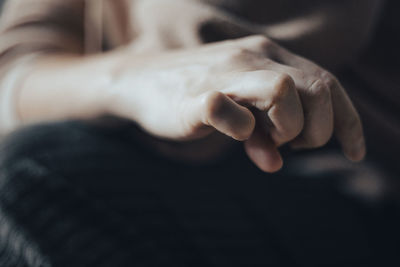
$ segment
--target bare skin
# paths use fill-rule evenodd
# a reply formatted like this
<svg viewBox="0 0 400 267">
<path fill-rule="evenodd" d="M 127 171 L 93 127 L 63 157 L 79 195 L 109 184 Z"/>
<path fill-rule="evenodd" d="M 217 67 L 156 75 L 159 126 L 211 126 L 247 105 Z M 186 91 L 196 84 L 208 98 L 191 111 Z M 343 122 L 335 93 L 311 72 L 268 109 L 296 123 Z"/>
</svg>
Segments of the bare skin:
<svg viewBox="0 0 400 267">
<path fill-rule="evenodd" d="M 150 135 L 178 142 L 206 138 L 216 131 L 236 140 L 243 141 L 248 157 L 263 171 L 274 172 L 280 169 L 283 163 L 277 147 L 289 142 L 294 148 L 314 148 L 323 146 L 334 134 L 341 144 L 344 153 L 350 160 L 358 161 L 364 158 L 366 152 L 362 128 L 359 116 L 342 86 L 332 74 L 312 62 L 293 54 L 263 36 L 253 36 L 245 38 L 217 43 L 194 48 L 150 55 L 135 55 L 127 48 L 92 57 L 81 57 L 69 55 L 49 55 L 41 58 L 21 88 L 18 99 L 19 113 L 24 123 L 71 118 L 93 118 L 103 114 L 109 114 L 133 120 Z M 93 73 L 95 79 L 87 73 Z"/>
</svg>

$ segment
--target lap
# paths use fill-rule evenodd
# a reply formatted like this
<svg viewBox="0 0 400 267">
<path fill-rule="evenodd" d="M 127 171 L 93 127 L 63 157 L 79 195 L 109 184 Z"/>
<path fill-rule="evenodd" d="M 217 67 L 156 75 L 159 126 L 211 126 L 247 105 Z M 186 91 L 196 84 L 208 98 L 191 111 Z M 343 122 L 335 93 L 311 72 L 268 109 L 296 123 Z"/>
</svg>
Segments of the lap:
<svg viewBox="0 0 400 267">
<path fill-rule="evenodd" d="M 364 219 L 377 218 L 359 211 L 366 211 L 358 201 L 342 194 L 337 188 L 338 174 L 325 175 L 324 179 L 311 179 L 302 175 L 291 174 L 265 175 L 256 170 L 244 156 L 232 157 L 222 162 L 206 167 L 187 166 L 164 160 L 146 151 L 129 133 L 130 127 L 114 129 L 89 125 L 78 122 L 66 122 L 31 127 L 16 133 L 3 142 L 0 154 L 1 160 L 0 205 L 12 225 L 16 225 L 26 233 L 22 240 L 34 240 L 39 254 L 57 266 L 116 266 L 136 263 L 197 265 L 214 265 L 227 264 L 231 266 L 244 264 L 307 265 L 357 263 L 372 264 L 375 245 L 368 244 L 374 240 Z"/>
</svg>

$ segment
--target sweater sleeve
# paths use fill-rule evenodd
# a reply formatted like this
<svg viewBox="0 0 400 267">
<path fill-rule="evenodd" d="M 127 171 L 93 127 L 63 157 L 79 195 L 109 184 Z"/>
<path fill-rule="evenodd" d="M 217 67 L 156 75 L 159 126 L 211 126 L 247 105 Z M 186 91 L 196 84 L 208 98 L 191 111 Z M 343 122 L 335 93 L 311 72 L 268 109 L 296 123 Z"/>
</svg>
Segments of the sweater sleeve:
<svg viewBox="0 0 400 267">
<path fill-rule="evenodd" d="M 0 20 L 0 136 L 14 130 L 18 124 L 18 116 L 15 104 L 15 98 L 18 93 L 18 89 L 23 81 L 24 77 L 29 73 L 37 56 L 46 53 L 68 53 L 81 54 L 85 52 L 85 0 L 10 0 L 4 5 L 3 14 Z"/>
</svg>

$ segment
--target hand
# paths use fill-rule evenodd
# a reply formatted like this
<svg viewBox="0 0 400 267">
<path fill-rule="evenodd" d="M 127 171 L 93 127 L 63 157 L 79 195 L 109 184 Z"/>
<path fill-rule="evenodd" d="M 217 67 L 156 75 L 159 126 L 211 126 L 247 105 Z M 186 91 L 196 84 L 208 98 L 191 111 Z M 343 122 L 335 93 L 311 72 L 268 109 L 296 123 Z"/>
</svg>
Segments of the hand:
<svg viewBox="0 0 400 267">
<path fill-rule="evenodd" d="M 261 35 L 216 43 L 189 50 L 182 50 L 150 56 L 127 56 L 125 51 L 123 63 L 114 72 L 114 86 L 108 90 L 108 111 L 113 114 L 134 120 L 146 131 L 152 135 L 166 139 L 181 141 L 198 139 L 218 131 L 237 140 L 244 141 L 245 149 L 251 160 L 263 171 L 274 172 L 281 168 L 282 162 L 278 149 L 280 145 L 290 142 L 293 148 L 316 148 L 324 145 L 334 132 L 341 145 L 345 155 L 356 162 L 365 156 L 365 146 L 360 118 L 345 91 L 333 75 L 310 61 L 293 54 Z"/>
</svg>

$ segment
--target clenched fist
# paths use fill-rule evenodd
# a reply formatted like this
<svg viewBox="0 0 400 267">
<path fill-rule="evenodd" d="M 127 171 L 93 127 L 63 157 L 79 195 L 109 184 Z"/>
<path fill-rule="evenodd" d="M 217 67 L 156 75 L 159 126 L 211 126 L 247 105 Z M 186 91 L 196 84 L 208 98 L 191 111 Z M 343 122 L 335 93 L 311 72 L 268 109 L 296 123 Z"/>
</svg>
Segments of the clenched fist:
<svg viewBox="0 0 400 267">
<path fill-rule="evenodd" d="M 218 131 L 236 140 L 244 141 L 245 149 L 252 161 L 261 169 L 268 172 L 276 171 L 282 167 L 282 160 L 277 148 L 282 144 L 289 143 L 295 148 L 316 148 L 324 145 L 334 133 L 341 144 L 345 155 L 356 162 L 365 156 L 365 147 L 362 127 L 359 116 L 345 91 L 335 77 L 324 69 L 309 61 L 286 50 L 263 36 L 253 36 L 245 38 L 221 42 L 202 46 L 197 48 L 137 57 L 131 56 L 126 50 L 124 58 L 113 73 L 113 85 L 107 91 L 107 112 L 136 121 L 144 130 L 152 135 L 170 140 L 181 141 L 203 138 L 213 132 Z"/>
</svg>

